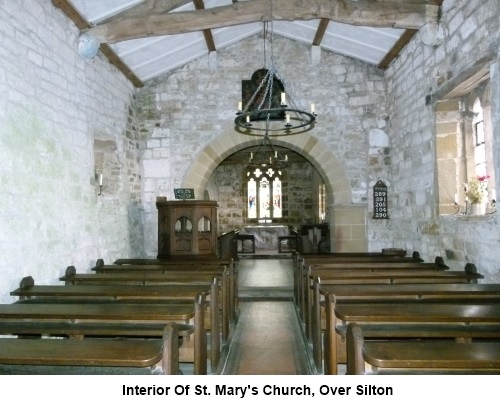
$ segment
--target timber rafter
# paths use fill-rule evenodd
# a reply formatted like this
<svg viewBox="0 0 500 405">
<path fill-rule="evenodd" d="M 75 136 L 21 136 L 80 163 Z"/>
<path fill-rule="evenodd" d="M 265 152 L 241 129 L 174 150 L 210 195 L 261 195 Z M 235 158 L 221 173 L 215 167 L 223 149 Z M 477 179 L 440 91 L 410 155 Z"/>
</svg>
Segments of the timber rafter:
<svg viewBox="0 0 500 405">
<path fill-rule="evenodd" d="M 420 29 L 426 22 L 438 22 L 441 0 L 273 0 L 271 9 L 269 0 L 257 0 L 239 1 L 226 6 L 172 13 L 168 12 L 191 1 L 181 0 L 149 0 L 141 4 L 84 31 L 94 36 L 102 43 L 114 43 L 132 39 L 193 32 L 266 21 L 304 21 L 321 19 L 362 26 Z"/>
<path fill-rule="evenodd" d="M 110 44 L 132 39 L 186 33 L 199 31 L 203 33 L 209 51 L 215 51 L 216 47 L 211 29 L 220 28 L 250 23 L 272 21 L 304 21 L 316 19 L 320 20 L 312 45 L 320 46 L 330 21 L 362 26 L 406 28 L 406 32 L 389 52 L 378 67 L 384 69 L 397 57 L 400 51 L 425 23 L 438 23 L 440 16 L 440 10 L 443 0 L 232 0 L 232 5 L 205 9 L 204 0 L 146 0 L 96 24 L 92 24 L 85 20 L 73 6 L 69 0 L 52 0 L 53 4 L 64 12 L 76 25 L 81 31 L 95 36 L 101 42 L 100 51 L 139 88 L 144 84 L 115 53 Z M 196 10 L 181 12 L 171 12 L 187 4 L 193 4 Z"/>
</svg>

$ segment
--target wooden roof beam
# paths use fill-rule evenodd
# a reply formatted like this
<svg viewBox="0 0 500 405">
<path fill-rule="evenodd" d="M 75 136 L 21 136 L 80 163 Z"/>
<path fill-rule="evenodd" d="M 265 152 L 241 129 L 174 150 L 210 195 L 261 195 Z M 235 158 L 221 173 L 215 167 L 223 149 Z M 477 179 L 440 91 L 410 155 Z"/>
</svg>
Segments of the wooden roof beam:
<svg viewBox="0 0 500 405">
<path fill-rule="evenodd" d="M 203 32 L 207 46 L 209 52 L 217 51 L 216 50 L 214 39 L 212 33 L 210 29 L 204 29 Z M 196 9 L 197 10 L 201 10 L 205 9 L 204 2 L 203 0 L 193 0 L 193 3 Z"/>
<path fill-rule="evenodd" d="M 397 57 L 401 51 L 410 41 L 416 34 L 419 30 L 409 29 L 408 28 L 389 51 L 385 56 L 383 60 L 381 61 L 377 67 L 385 70 L 390 64 L 393 60 L 397 58 Z"/>
<path fill-rule="evenodd" d="M 254 0 L 243 2 L 237 2 L 230 5 L 200 10 L 170 13 L 158 15 L 151 14 L 143 17 L 113 20 L 86 30 L 102 43 L 113 43 L 133 39 L 156 36 L 178 34 L 272 20 L 281 21 L 305 21 L 317 19 L 325 19 L 353 25 L 397 28 L 418 29 L 428 22 L 438 22 L 440 5 L 434 4 L 439 0 L 414 0 L 410 3 L 397 0 L 356 0 L 273 0 L 272 16 L 268 0 Z"/>
<path fill-rule="evenodd" d="M 320 46 L 321 43 L 328 26 L 330 20 L 326 19 L 321 19 L 316 32 L 312 45 L 315 46 Z"/>
</svg>

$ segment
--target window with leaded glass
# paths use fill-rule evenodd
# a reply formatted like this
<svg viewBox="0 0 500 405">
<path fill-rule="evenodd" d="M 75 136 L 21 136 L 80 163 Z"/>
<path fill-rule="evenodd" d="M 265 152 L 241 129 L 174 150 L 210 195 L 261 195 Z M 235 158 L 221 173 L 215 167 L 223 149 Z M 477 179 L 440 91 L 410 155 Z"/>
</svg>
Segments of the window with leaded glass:
<svg viewBox="0 0 500 405">
<path fill-rule="evenodd" d="M 282 169 L 270 165 L 259 167 L 248 167 L 247 172 L 247 215 L 249 219 L 255 219 L 267 221 L 278 218 L 282 218 L 283 214 L 282 199 L 283 201 L 282 186 Z"/>
</svg>

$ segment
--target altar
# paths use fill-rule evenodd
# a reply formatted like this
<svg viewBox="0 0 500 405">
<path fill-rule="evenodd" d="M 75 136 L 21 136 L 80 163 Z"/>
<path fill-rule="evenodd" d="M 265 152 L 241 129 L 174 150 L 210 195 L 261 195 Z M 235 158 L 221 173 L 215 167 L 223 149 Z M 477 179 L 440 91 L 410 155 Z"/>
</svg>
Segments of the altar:
<svg viewBox="0 0 500 405">
<path fill-rule="evenodd" d="M 256 249 L 273 250 L 278 250 L 278 236 L 289 236 L 289 231 L 288 226 L 282 225 L 256 225 L 254 226 L 244 226 L 240 233 L 241 234 L 247 234 L 254 235 L 255 239 L 255 245 Z"/>
</svg>

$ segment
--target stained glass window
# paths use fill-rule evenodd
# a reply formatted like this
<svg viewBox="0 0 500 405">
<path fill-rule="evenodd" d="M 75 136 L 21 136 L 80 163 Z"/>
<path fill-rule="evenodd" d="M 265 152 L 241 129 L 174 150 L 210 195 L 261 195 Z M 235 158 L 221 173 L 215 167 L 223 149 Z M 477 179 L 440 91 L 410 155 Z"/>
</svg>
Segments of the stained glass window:
<svg viewBox="0 0 500 405">
<path fill-rule="evenodd" d="M 251 178 L 250 178 L 248 182 L 248 190 L 247 194 L 248 198 L 248 218 L 253 218 L 253 219 L 257 218 L 257 204 L 256 206 L 257 198 L 257 188 L 255 179 Z"/>
<path fill-rule="evenodd" d="M 262 218 L 271 218 L 270 209 L 270 187 L 269 180 L 265 177 L 260 180 L 259 185 L 259 216 Z"/>
<path fill-rule="evenodd" d="M 273 217 L 276 218 L 281 218 L 282 216 L 282 201 L 281 180 L 277 177 L 276 177 L 273 182 L 273 188 L 272 186 L 273 194 Z"/>
<path fill-rule="evenodd" d="M 248 204 L 247 206 L 248 218 L 255 219 L 266 220 L 276 218 L 282 218 L 283 214 L 283 208 L 282 203 L 283 199 L 282 190 L 282 174 L 281 170 L 271 167 L 263 167 L 261 168 L 249 168 L 247 172 L 247 194 Z"/>
</svg>

